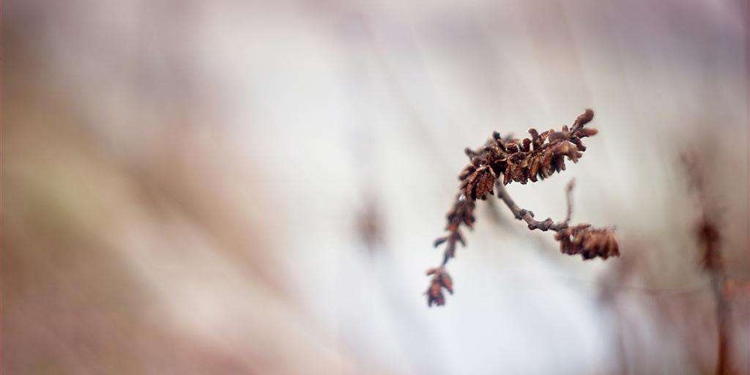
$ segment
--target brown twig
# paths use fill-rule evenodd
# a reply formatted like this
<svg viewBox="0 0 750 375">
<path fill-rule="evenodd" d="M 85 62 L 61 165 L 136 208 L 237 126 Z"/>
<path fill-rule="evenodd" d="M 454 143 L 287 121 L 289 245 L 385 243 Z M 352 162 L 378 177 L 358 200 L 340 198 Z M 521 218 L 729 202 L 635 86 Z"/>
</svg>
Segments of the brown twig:
<svg viewBox="0 0 750 375">
<path fill-rule="evenodd" d="M 444 305 L 445 300 L 442 290 L 453 293 L 453 283 L 445 268 L 450 259 L 454 257 L 457 242 L 465 246 L 461 225 L 472 229 L 475 221 L 474 210 L 476 200 L 485 200 L 487 195 L 493 195 L 496 189 L 500 198 L 517 219 L 525 221 L 530 230 L 554 231 L 562 253 L 568 254 L 581 254 L 584 259 L 603 258 L 620 255 L 618 245 L 612 228 L 594 228 L 587 224 L 569 226 L 572 213 L 572 199 L 573 181 L 566 187 L 567 205 L 567 216 L 562 222 L 554 222 L 550 217 L 543 221 L 536 221 L 532 212 L 519 207 L 508 194 L 504 186 L 514 181 L 524 184 L 544 179 L 565 169 L 565 159 L 578 162 L 586 148 L 581 139 L 598 134 L 597 130 L 584 127 L 593 119 L 594 113 L 588 108 L 583 114 L 577 117 L 570 128 L 564 125 L 561 131 L 550 130 L 540 133 L 534 128 L 529 130 L 530 138 L 519 140 L 509 136 L 503 137 L 497 132 L 478 150 L 464 149 L 471 162 L 459 175 L 461 182 L 459 190 L 453 205 L 447 216 L 446 235 L 435 240 L 434 247 L 446 243 L 442 264 L 438 268 L 429 269 L 427 275 L 433 275 L 427 292 L 428 304 Z M 447 286 L 445 280 L 451 280 Z"/>
<path fill-rule="evenodd" d="M 566 217 L 564 221 L 566 224 L 569 223 L 572 217 L 573 209 L 573 200 L 572 193 L 575 186 L 575 179 L 571 179 L 566 186 L 566 194 L 567 212 Z"/>
<path fill-rule="evenodd" d="M 533 212 L 518 207 L 502 185 L 498 186 L 498 196 L 511 211 L 516 219 L 526 221 L 528 229 L 546 231 L 551 230 L 556 232 L 555 239 L 560 242 L 561 252 L 570 255 L 581 254 L 584 260 L 600 257 L 606 259 L 611 256 L 619 256 L 619 246 L 614 235 L 614 228 L 592 228 L 590 224 L 580 224 L 572 227 L 568 226 L 572 215 L 572 191 L 575 183 L 571 180 L 566 189 L 568 213 L 564 221 L 556 222 L 550 218 L 540 221 L 535 220 Z"/>
<path fill-rule="evenodd" d="M 568 200 L 568 215 L 565 220 L 556 223 L 550 218 L 540 221 L 535 220 L 533 212 L 519 207 L 510 196 L 505 188 L 502 184 L 498 183 L 497 186 L 498 192 L 497 197 L 502 200 L 512 213 L 516 219 L 525 221 L 528 225 L 528 229 L 533 230 L 538 229 L 542 231 L 552 230 L 557 232 L 568 227 L 572 210 L 572 205 L 570 201 L 570 193 L 567 194 Z M 572 179 L 566 191 L 572 191 Z"/>
</svg>

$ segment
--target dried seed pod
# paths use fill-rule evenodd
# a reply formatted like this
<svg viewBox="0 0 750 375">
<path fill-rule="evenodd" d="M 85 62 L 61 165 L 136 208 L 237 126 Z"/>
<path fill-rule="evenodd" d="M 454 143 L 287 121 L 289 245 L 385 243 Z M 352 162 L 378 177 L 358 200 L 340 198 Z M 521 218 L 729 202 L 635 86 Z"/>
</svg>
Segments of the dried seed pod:
<svg viewBox="0 0 750 375">
<path fill-rule="evenodd" d="M 528 152 L 531 151 L 531 140 L 527 138 L 524 138 L 522 142 L 522 149 L 524 152 Z"/>
<path fill-rule="evenodd" d="M 465 179 L 463 184 L 464 194 L 471 200 L 481 199 L 487 194 L 494 194 L 493 189 L 495 180 L 497 177 L 493 169 L 488 166 L 482 166 L 471 174 L 469 177 Z"/>
<path fill-rule="evenodd" d="M 561 156 L 555 156 L 554 159 L 555 164 L 554 167 L 555 167 L 555 171 L 559 173 L 560 172 L 565 170 L 566 168 L 564 160 L 565 159 Z"/>
<path fill-rule="evenodd" d="M 504 176 L 503 180 L 503 184 L 506 185 L 510 183 L 511 182 L 514 171 L 514 165 L 509 163 L 508 165 L 507 163 L 505 170 L 503 174 Z"/>
<path fill-rule="evenodd" d="M 431 307 L 434 303 L 438 306 L 443 306 L 445 303 L 445 297 L 443 293 L 440 284 L 432 283 L 428 289 L 426 293 L 428 297 L 428 306 Z"/>
<path fill-rule="evenodd" d="M 594 114 L 593 110 L 589 109 L 586 109 L 585 112 L 577 117 L 573 124 L 573 129 L 580 127 L 584 126 L 584 125 L 593 120 Z"/>
<path fill-rule="evenodd" d="M 598 132 L 598 130 L 593 128 L 584 128 L 577 131 L 577 136 L 581 138 L 595 136 Z"/>
<path fill-rule="evenodd" d="M 574 137 L 569 140 L 574 144 L 576 145 L 577 149 L 581 151 L 581 152 L 586 151 L 586 147 L 582 142 L 580 138 Z"/>
</svg>

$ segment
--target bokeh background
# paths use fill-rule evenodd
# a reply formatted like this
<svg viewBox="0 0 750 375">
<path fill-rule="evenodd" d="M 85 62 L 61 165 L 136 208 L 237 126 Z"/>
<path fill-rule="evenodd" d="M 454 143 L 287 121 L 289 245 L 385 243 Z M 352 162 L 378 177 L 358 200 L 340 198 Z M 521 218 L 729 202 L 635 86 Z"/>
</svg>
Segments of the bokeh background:
<svg viewBox="0 0 750 375">
<path fill-rule="evenodd" d="M 712 203 L 720 213 L 722 248 L 731 282 L 731 356 L 734 373 L 750 374 L 750 249 L 748 243 L 748 2 L 739 0 L 362 1 L 158 1 L 8 0 L 2 4 L 2 318 L 1 373 L 10 374 L 713 374 L 717 357 L 716 305 L 693 233 L 701 210 L 679 155 L 697 154 Z M 564 217 L 564 185 L 576 178 L 574 221 L 617 226 L 621 258 L 587 261 L 561 255 L 549 233 L 529 232 L 499 204 L 479 204 L 477 227 L 449 267 L 457 288 L 445 307 L 428 309 L 423 294 L 428 281 L 423 272 L 442 257 L 430 244 L 441 233 L 465 159 L 462 148 L 479 146 L 494 130 L 521 135 L 530 127 L 559 128 L 590 107 L 597 111 L 593 126 L 599 129 L 582 161 L 542 183 L 507 187 L 518 203 L 544 217 Z"/>
</svg>

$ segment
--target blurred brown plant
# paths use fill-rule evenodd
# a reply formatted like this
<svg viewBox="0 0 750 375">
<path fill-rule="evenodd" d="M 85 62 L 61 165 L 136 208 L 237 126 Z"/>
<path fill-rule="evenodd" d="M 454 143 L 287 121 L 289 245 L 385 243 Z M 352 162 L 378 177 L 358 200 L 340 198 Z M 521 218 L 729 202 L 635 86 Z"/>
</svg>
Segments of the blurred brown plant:
<svg viewBox="0 0 750 375">
<path fill-rule="evenodd" d="M 725 293 L 728 279 L 725 268 L 723 256 L 721 249 L 722 238 L 719 224 L 720 212 L 710 198 L 706 180 L 706 172 L 701 158 L 695 153 L 684 153 L 681 158 L 688 178 L 689 187 L 696 193 L 700 211 L 700 217 L 695 225 L 694 236 L 699 245 L 701 253 L 701 265 L 703 269 L 711 278 L 712 291 L 716 302 L 716 317 L 718 333 L 718 348 L 716 368 L 715 372 L 717 375 L 732 374 L 730 354 L 730 304 Z"/>
<path fill-rule="evenodd" d="M 555 239 L 560 243 L 561 252 L 570 255 L 581 254 L 584 260 L 599 257 L 603 259 L 619 255 L 619 247 L 612 228 L 594 228 L 589 223 L 569 227 L 572 211 L 572 180 L 566 190 L 568 213 L 564 221 L 556 222 L 549 218 L 543 221 L 535 221 L 533 212 L 518 207 L 506 190 L 504 186 L 514 181 L 525 185 L 528 181 L 536 182 L 566 169 L 565 157 L 575 163 L 582 157 L 586 148 L 581 139 L 596 135 L 598 130 L 583 127 L 594 118 L 594 112 L 588 108 L 584 113 L 577 117 L 569 129 L 565 124 L 559 132 L 552 129 L 539 133 L 534 127 L 529 130 L 530 138 L 519 140 L 509 136 L 503 137 L 497 132 L 478 150 L 464 149 L 471 162 L 459 174 L 460 187 L 452 208 L 447 215 L 446 235 L 435 240 L 434 247 L 446 243 L 442 264 L 438 267 L 428 270 L 427 275 L 433 275 L 427 292 L 428 304 L 444 305 L 445 301 L 442 288 L 453 294 L 452 281 L 445 270 L 447 262 L 454 256 L 457 242 L 465 246 L 465 240 L 460 228 L 462 224 L 472 230 L 475 217 L 473 213 L 476 199 L 486 200 L 487 195 L 497 195 L 511 211 L 516 219 L 526 221 L 529 230 L 556 231 Z"/>
</svg>

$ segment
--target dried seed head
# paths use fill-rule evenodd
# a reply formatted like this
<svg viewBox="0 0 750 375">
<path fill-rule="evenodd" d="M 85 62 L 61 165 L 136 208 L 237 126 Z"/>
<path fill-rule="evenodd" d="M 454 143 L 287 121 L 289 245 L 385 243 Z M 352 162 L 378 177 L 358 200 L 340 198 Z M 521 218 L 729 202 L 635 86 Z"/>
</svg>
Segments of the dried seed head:
<svg viewBox="0 0 750 375">
<path fill-rule="evenodd" d="M 611 256 L 619 256 L 619 246 L 614 234 L 614 230 L 610 228 L 594 228 L 587 224 L 583 224 L 572 227 L 569 227 L 559 231 L 554 238 L 560 242 L 560 249 L 562 253 L 572 255 L 581 254 L 584 260 L 592 259 L 596 257 L 600 257 L 606 259 Z"/>
<path fill-rule="evenodd" d="M 492 135 L 498 147 L 494 153 L 484 153 L 484 163 L 493 167 L 497 174 L 503 173 L 503 184 L 508 184 L 515 181 L 525 185 L 529 179 L 533 182 L 546 178 L 555 173 L 566 169 L 565 158 L 576 162 L 582 157 L 586 147 L 580 139 L 597 134 L 597 130 L 582 127 L 593 119 L 593 111 L 589 110 L 577 118 L 572 127 L 563 126 L 561 131 L 550 130 L 539 134 L 535 128 L 528 129 L 531 137 L 518 141 L 509 136 L 501 142 L 499 132 Z"/>
<path fill-rule="evenodd" d="M 445 304 L 445 297 L 443 293 L 443 289 L 447 290 L 450 294 L 453 294 L 453 281 L 449 274 L 445 271 L 444 267 L 438 267 L 427 270 L 426 274 L 432 276 L 428 289 L 425 293 L 427 296 L 427 302 L 430 307 L 434 304 L 441 306 Z"/>
</svg>

